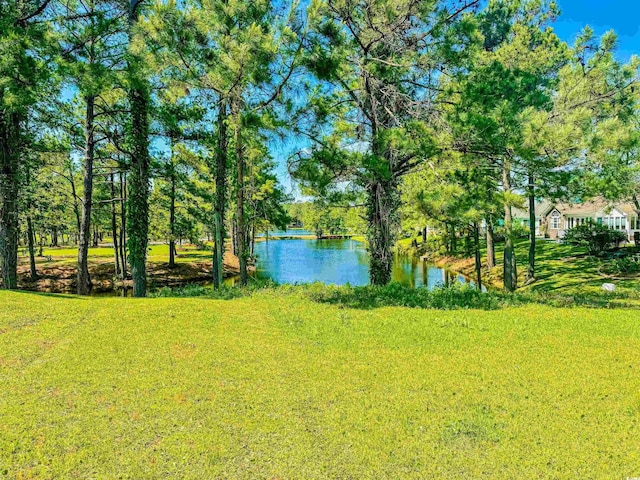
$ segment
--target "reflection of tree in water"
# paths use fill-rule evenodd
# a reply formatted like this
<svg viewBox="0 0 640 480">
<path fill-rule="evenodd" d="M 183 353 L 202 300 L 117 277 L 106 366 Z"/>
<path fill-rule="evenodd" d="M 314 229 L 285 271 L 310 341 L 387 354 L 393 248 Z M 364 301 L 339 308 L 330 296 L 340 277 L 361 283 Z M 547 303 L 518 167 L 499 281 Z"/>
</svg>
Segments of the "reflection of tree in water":
<svg viewBox="0 0 640 480">
<path fill-rule="evenodd" d="M 255 246 L 258 259 L 256 275 L 262 278 L 268 278 L 281 283 L 302 283 L 318 281 L 337 284 L 367 285 L 369 281 L 369 258 L 364 244 L 353 240 L 299 240 L 279 240 L 271 242 L 260 242 Z M 444 285 L 451 285 L 459 281 L 465 281 L 455 274 L 431 265 L 415 257 L 398 255 L 394 259 L 392 270 L 392 281 L 413 287 L 425 286 L 431 289 Z"/>
<path fill-rule="evenodd" d="M 449 271 L 445 269 L 444 271 L 443 269 L 443 276 L 444 282 L 443 282 L 445 287 L 449 287 L 456 283 L 457 281 L 457 275 L 456 275 Z"/>
</svg>

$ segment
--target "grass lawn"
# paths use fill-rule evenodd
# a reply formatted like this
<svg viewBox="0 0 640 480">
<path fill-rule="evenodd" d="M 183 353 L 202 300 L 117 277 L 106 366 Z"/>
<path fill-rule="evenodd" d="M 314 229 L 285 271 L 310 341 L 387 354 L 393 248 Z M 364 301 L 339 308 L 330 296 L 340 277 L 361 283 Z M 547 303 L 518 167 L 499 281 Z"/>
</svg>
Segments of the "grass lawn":
<svg viewBox="0 0 640 480">
<path fill-rule="evenodd" d="M 550 240 L 538 239 L 536 243 L 536 275 L 537 281 L 519 290 L 527 292 L 552 292 L 560 294 L 601 294 L 603 283 L 615 283 L 621 293 L 636 293 L 640 291 L 640 274 L 612 276 L 603 272 L 602 267 L 608 260 L 587 256 L 585 248 L 577 247 Z M 462 273 L 475 278 L 474 258 L 448 257 L 435 258 L 435 263 L 451 268 L 453 271 Z M 502 289 L 502 268 L 504 243 L 497 243 L 496 248 L 496 267 L 489 272 L 485 267 L 483 275 L 487 283 Z M 524 285 L 527 268 L 529 243 L 527 239 L 519 239 L 515 245 L 520 286 Z M 401 249 L 411 251 L 411 239 L 403 239 L 398 243 Z M 482 248 L 482 261 L 484 266 L 486 260 L 486 249 Z M 634 249 L 631 245 L 623 248 Z"/>
<path fill-rule="evenodd" d="M 443 311 L 392 307 L 357 309 L 315 302 L 295 288 L 258 291 L 251 296 L 229 300 L 159 298 L 151 299 L 83 298 L 0 291 L 0 478 L 108 478 L 141 479 L 166 478 L 295 479 L 358 478 L 617 479 L 640 477 L 640 324 L 636 310 L 566 309 L 535 305 L 490 311 L 474 310 Z"/>
<path fill-rule="evenodd" d="M 47 262 L 47 257 L 51 257 L 51 261 L 65 263 L 76 264 L 78 260 L 78 247 L 47 247 L 43 249 L 43 256 L 35 258 L 39 262 Z M 185 244 L 184 247 L 177 246 L 178 254 L 176 258 L 176 263 L 199 261 L 207 261 L 211 260 L 211 249 L 200 250 L 193 246 Z M 169 248 L 168 244 L 150 244 L 148 250 L 148 261 L 157 263 L 168 262 L 169 256 Z M 113 247 L 109 246 L 89 247 L 88 258 L 92 261 L 98 261 L 102 260 L 113 261 L 114 255 Z M 21 254 L 23 254 L 21 260 L 28 263 L 27 253 L 22 249 Z"/>
<path fill-rule="evenodd" d="M 633 289 L 638 290 L 640 286 L 640 275 L 614 276 L 603 273 L 602 266 L 608 261 L 587 255 L 586 249 L 548 240 L 539 240 L 536 244 L 536 276 L 538 281 L 526 287 L 533 291 L 560 291 L 589 293 L 594 292 L 601 292 L 603 283 L 613 283 L 623 290 Z M 516 244 L 518 261 L 521 275 L 526 273 L 529 246 L 528 241 L 520 241 Z M 497 254 L 502 255 L 503 251 L 501 246 Z M 634 247 L 628 246 L 623 248 L 634 249 Z"/>
</svg>

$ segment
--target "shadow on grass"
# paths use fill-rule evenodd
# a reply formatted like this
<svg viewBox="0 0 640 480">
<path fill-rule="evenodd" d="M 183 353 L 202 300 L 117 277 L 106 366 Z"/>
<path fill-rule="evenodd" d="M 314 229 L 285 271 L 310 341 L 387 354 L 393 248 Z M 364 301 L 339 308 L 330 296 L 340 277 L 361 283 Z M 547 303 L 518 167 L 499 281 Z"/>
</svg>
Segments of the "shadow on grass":
<svg viewBox="0 0 640 480">
<path fill-rule="evenodd" d="M 92 297 L 90 296 L 83 296 L 77 295 L 70 293 L 69 294 L 59 293 L 45 292 L 29 290 L 19 290 L 9 290 L 13 293 L 33 296 L 32 295 L 42 296 L 50 298 L 58 298 L 78 300 L 86 300 Z"/>
<path fill-rule="evenodd" d="M 192 258 L 204 260 L 210 260 L 211 255 L 209 252 L 201 251 L 192 251 L 194 252 L 187 253 L 179 252 L 177 256 L 175 256 L 179 259 L 183 259 Z"/>
</svg>

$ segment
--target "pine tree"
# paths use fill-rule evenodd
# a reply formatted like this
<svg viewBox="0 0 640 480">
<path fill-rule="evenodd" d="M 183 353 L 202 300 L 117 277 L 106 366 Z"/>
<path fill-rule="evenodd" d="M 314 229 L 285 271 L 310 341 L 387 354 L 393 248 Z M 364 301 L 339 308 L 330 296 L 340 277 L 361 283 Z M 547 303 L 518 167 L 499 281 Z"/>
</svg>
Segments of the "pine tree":
<svg viewBox="0 0 640 480">
<path fill-rule="evenodd" d="M 312 33 L 307 49 L 307 66 L 318 80 L 309 85 L 309 101 L 300 116 L 301 130 L 312 139 L 312 145 L 291 163 L 295 176 L 307 187 L 313 187 L 317 194 L 324 195 L 342 189 L 346 181 L 366 194 L 370 282 L 375 285 L 383 285 L 391 281 L 392 249 L 399 227 L 398 209 L 400 205 L 399 184 L 402 176 L 438 153 L 434 140 L 434 119 L 437 115 L 434 100 L 441 74 L 457 67 L 472 43 L 473 23 L 467 15 L 478 2 L 418 2 L 407 0 L 362 1 L 329 0 L 312 2 L 309 11 Z"/>
<path fill-rule="evenodd" d="M 113 87 L 115 80 L 112 70 L 123 58 L 123 52 L 119 46 L 117 37 L 123 33 L 124 29 L 117 6 L 112 1 L 98 0 L 90 0 L 86 2 L 77 2 L 73 0 L 63 0 L 60 6 L 59 21 L 63 50 L 64 66 L 70 81 L 77 89 L 83 115 L 82 128 L 84 137 L 82 143 L 83 157 L 83 195 L 80 203 L 81 209 L 79 236 L 77 284 L 77 294 L 87 295 L 91 292 L 92 286 L 88 266 L 88 250 L 91 243 L 91 224 L 93 201 L 93 191 L 96 150 L 106 137 L 99 138 L 96 118 L 98 114 L 107 115 L 112 106 L 106 103 L 103 95 Z"/>
<path fill-rule="evenodd" d="M 150 157 L 149 153 L 150 87 L 146 66 L 145 49 L 142 32 L 138 24 L 144 0 L 130 0 L 129 13 L 129 50 L 127 58 L 127 89 L 130 112 L 129 139 L 130 143 L 130 166 L 128 182 L 127 226 L 129 261 L 133 284 L 133 297 L 146 297 L 147 289 L 146 260 L 147 256 L 149 221 Z"/>
<path fill-rule="evenodd" d="M 0 103 L 0 269 L 2 273 L 2 286 L 6 289 L 17 289 L 17 265 L 19 226 L 19 201 L 20 189 L 24 181 L 24 171 L 30 140 L 27 130 L 27 125 L 32 116 L 34 107 L 39 99 L 39 95 L 51 82 L 50 65 L 45 57 L 52 51 L 48 34 L 49 24 L 39 21 L 46 15 L 49 1 L 18 1 L 8 0 L 0 4 Z"/>
</svg>

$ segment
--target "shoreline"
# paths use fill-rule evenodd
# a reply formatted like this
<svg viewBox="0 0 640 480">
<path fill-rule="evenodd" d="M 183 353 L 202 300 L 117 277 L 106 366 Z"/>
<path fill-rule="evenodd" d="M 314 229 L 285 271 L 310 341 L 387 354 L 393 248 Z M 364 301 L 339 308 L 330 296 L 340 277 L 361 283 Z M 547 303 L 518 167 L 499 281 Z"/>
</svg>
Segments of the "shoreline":
<svg viewBox="0 0 640 480">
<path fill-rule="evenodd" d="M 396 251 L 401 254 L 411 256 L 430 263 L 436 267 L 445 269 L 462 275 L 474 281 L 476 280 L 475 261 L 474 257 L 456 257 L 448 255 L 437 255 L 420 248 L 422 246 L 414 247 L 400 242 L 396 244 Z M 505 287 L 502 280 L 502 265 L 497 265 L 491 270 L 488 269 L 483 258 L 481 273 L 482 286 L 490 288 L 501 290 Z"/>
</svg>

